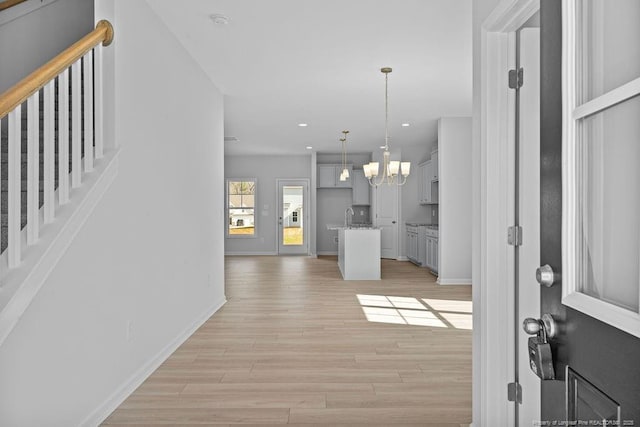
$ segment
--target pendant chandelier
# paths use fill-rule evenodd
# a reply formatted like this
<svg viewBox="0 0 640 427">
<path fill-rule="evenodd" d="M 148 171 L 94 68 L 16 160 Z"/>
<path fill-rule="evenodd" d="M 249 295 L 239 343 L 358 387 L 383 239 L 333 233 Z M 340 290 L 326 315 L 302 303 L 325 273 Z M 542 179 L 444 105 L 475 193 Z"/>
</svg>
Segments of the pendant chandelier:
<svg viewBox="0 0 640 427">
<path fill-rule="evenodd" d="M 340 181 L 346 181 L 349 177 L 349 172 L 347 168 L 347 161 L 346 142 L 347 134 L 349 133 L 348 129 L 341 132 L 344 134 L 342 138 L 339 139 L 342 143 L 342 171 L 339 178 Z"/>
<path fill-rule="evenodd" d="M 390 161 L 389 143 L 388 120 L 388 74 L 392 72 L 392 68 L 388 67 L 384 67 L 380 71 L 385 74 L 385 144 L 383 154 L 383 165 L 381 174 L 379 170 L 379 162 L 371 162 L 363 166 L 364 173 L 371 186 L 378 186 L 384 183 L 390 185 L 394 184 L 399 185 L 404 185 L 410 172 L 410 162 Z"/>
</svg>

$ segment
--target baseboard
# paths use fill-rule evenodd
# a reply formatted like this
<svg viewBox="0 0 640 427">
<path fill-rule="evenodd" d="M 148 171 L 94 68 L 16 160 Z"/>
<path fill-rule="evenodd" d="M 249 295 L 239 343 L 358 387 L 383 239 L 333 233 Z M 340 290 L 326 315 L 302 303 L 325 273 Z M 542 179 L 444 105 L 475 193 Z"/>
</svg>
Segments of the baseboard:
<svg viewBox="0 0 640 427">
<path fill-rule="evenodd" d="M 409 261 L 409 258 L 405 256 L 399 256 L 397 259 L 397 261 L 403 261 L 401 262 Z"/>
<path fill-rule="evenodd" d="M 258 251 L 254 252 L 252 251 L 248 251 L 246 252 L 225 252 L 224 256 L 276 256 L 279 254 L 275 251 L 266 251 L 262 252 Z"/>
<path fill-rule="evenodd" d="M 41 232 L 37 244 L 30 246 L 23 245 L 21 254 L 22 262 L 20 266 L 9 270 L 3 280 L 2 295 L 0 302 L 0 345 L 4 342 L 39 291 L 82 227 L 117 176 L 119 149 L 99 160 L 104 162 L 103 166 L 97 167 L 95 172 L 83 175 L 84 182 L 80 188 L 71 190 L 71 200 L 66 205 L 56 206 L 56 218 L 54 222 L 41 227 Z"/>
<path fill-rule="evenodd" d="M 99 425 L 119 406 L 182 344 L 201 326 L 227 302 L 224 298 L 221 301 L 209 308 L 181 333 L 135 373 L 115 392 L 101 405 L 88 416 L 79 426 L 91 427 Z"/>
<path fill-rule="evenodd" d="M 442 285 L 470 285 L 472 284 L 472 280 L 468 278 L 462 279 L 443 279 L 439 277 L 436 281 L 437 284 Z"/>
<path fill-rule="evenodd" d="M 317 254 L 319 256 L 337 256 L 338 254 L 338 252 L 336 251 L 318 251 Z"/>
</svg>

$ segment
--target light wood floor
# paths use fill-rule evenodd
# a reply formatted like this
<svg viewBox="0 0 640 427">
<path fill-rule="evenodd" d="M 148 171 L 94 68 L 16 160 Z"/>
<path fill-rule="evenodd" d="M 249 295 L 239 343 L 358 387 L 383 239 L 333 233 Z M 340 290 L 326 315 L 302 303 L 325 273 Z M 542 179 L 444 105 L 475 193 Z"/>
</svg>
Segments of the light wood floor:
<svg viewBox="0 0 640 427">
<path fill-rule="evenodd" d="M 357 425 L 453 426 L 468 425 L 471 421 L 471 286 L 437 286 L 432 275 L 410 263 L 382 260 L 382 281 L 342 281 L 335 257 L 227 257 L 226 262 L 226 286 L 227 304 L 198 330 L 137 390 L 105 421 L 105 425 L 231 425 L 235 424 L 352 426 Z"/>
</svg>

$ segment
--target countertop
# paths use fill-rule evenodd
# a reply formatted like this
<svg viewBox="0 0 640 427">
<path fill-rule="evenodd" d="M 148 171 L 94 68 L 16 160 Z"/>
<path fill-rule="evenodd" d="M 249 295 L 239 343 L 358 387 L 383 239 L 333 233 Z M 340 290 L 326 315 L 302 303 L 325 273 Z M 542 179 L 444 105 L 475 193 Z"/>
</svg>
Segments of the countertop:
<svg viewBox="0 0 640 427">
<path fill-rule="evenodd" d="M 352 229 L 357 230 L 379 229 L 379 227 L 375 227 L 371 224 L 353 224 L 349 226 L 345 226 L 344 224 L 327 224 L 327 230 L 331 230 Z"/>
<path fill-rule="evenodd" d="M 429 229 L 438 229 L 438 224 L 430 224 L 425 222 L 411 221 L 404 223 L 409 226 L 424 226 L 428 228 Z"/>
</svg>

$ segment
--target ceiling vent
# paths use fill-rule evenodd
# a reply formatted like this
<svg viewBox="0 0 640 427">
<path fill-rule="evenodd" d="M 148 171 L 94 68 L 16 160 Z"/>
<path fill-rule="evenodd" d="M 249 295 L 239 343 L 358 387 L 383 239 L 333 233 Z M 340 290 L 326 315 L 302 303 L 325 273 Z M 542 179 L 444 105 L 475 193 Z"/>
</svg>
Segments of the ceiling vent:
<svg viewBox="0 0 640 427">
<path fill-rule="evenodd" d="M 233 136 L 225 136 L 224 138 L 224 142 L 237 142 L 240 140 L 237 137 Z"/>
</svg>

